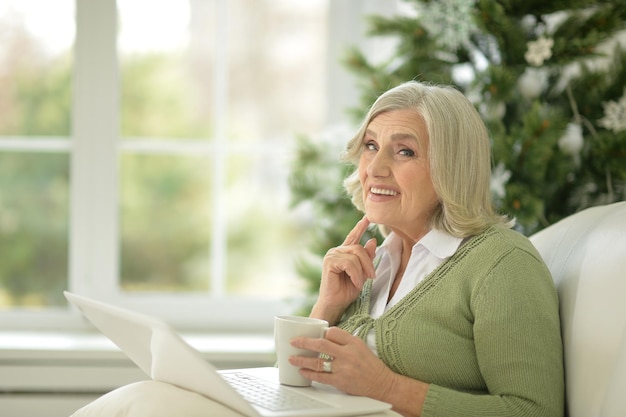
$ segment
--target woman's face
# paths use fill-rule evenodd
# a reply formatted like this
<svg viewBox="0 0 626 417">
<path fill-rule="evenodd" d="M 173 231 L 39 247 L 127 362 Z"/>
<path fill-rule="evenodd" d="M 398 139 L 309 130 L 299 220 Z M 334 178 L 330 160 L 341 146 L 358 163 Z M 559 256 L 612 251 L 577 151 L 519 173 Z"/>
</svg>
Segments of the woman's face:
<svg viewBox="0 0 626 417">
<path fill-rule="evenodd" d="M 420 239 L 428 230 L 430 218 L 438 204 L 438 198 L 431 179 L 428 157 L 429 140 L 425 123 L 418 111 L 406 109 L 389 111 L 376 116 L 368 125 L 362 144 L 362 151 L 358 167 L 360 180 L 363 190 L 365 213 L 371 222 L 384 225 L 396 233 L 416 240 Z"/>
</svg>

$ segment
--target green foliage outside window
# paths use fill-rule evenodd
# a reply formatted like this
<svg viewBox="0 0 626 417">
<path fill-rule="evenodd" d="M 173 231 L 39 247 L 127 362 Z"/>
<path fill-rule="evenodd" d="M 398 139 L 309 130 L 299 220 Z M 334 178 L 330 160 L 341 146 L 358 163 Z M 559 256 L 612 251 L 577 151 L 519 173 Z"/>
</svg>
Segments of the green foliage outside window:
<svg viewBox="0 0 626 417">
<path fill-rule="evenodd" d="M 121 245 L 124 251 L 121 257 L 122 287 L 126 290 L 171 291 L 209 291 L 211 224 L 210 160 L 204 157 L 137 155 L 122 155 L 120 159 L 120 212 L 124 214 L 121 226 Z M 37 307 L 66 304 L 61 291 L 67 289 L 69 246 L 69 206 L 70 156 L 64 152 L 0 152 L 0 307 Z M 205 138 L 210 128 L 205 121 L 191 120 L 184 99 L 186 92 L 175 88 L 180 76 L 173 69 L 172 58 L 156 54 L 128 60 L 121 68 L 123 85 L 121 134 L 150 134 L 163 137 Z M 28 141 L 34 136 L 71 138 L 71 86 L 72 73 L 69 55 L 38 68 L 30 66 L 6 68 L 3 84 L 9 87 L 0 92 L 0 105 L 12 110 L 0 115 L 0 135 L 20 136 L 20 140 Z M 238 287 L 253 261 L 231 263 L 227 290 Z M 248 235 L 257 229 L 264 220 L 251 217 L 246 224 Z M 36 53 L 36 47 L 31 52 L 25 44 L 20 53 Z M 237 236 L 241 241 L 248 242 L 252 240 Z"/>
<path fill-rule="evenodd" d="M 67 288 L 68 262 L 69 196 L 69 157 L 66 153 L 21 152 L 0 152 L 0 306 L 23 305 L 37 306 L 58 304 L 62 302 L 62 290 Z M 33 136 L 44 136 L 61 137 L 70 135 L 71 79 L 71 65 L 69 56 L 65 55 L 54 61 L 32 65 L 19 58 L 7 60 L 12 66 L 4 68 L 0 98 L 0 135 L 22 135 L 21 140 L 28 141 Z M 20 47 L 7 48 L 22 57 L 37 53 L 35 44 L 24 41 Z"/>
</svg>

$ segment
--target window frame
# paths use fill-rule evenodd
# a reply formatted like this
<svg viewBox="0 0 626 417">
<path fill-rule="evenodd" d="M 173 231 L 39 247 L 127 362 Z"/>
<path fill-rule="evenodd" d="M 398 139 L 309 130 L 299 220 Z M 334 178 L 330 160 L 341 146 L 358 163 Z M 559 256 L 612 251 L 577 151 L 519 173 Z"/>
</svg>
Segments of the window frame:
<svg viewBox="0 0 626 417">
<path fill-rule="evenodd" d="M 117 41 L 117 11 L 114 0 L 93 3 L 77 2 L 76 60 L 74 78 L 72 173 L 71 179 L 70 290 L 155 315 L 166 316 L 168 321 L 178 327 L 191 328 L 209 328 L 215 330 L 270 330 L 275 315 L 285 311 L 284 303 L 277 300 L 244 299 L 223 296 L 227 234 L 224 203 L 219 196 L 225 188 L 225 161 L 229 152 L 224 122 L 228 99 L 227 92 L 228 83 L 227 2 L 218 0 L 215 4 L 215 37 L 225 40 L 217 44 L 217 67 L 215 73 L 215 95 L 214 132 L 210 142 L 203 141 L 178 143 L 154 141 L 143 142 L 138 148 L 130 141 L 122 141 L 118 130 L 120 89 Z M 119 285 L 119 187 L 118 167 L 120 155 L 125 152 L 138 152 L 175 154 L 186 151 L 205 153 L 213 158 L 212 178 L 214 194 L 213 202 L 212 268 L 212 293 L 166 294 L 123 293 Z M 103 219 L 94 223 L 91 218 Z"/>
<path fill-rule="evenodd" d="M 122 141 L 119 133 L 120 87 L 117 42 L 117 8 L 115 0 L 87 2 L 75 0 L 76 33 L 74 46 L 71 133 L 69 138 L 48 137 L 23 139 L 17 138 L 0 138 L 0 150 L 15 150 L 23 152 L 68 152 L 70 157 L 69 246 L 68 287 L 70 291 L 163 318 L 180 329 L 246 332 L 268 332 L 272 329 L 274 315 L 294 312 L 294 301 L 266 300 L 227 296 L 224 292 L 227 235 L 225 205 L 219 195 L 225 187 L 225 162 L 231 152 L 240 152 L 237 147 L 229 148 L 225 124 L 228 99 L 228 0 L 215 0 L 215 34 L 221 41 L 217 43 L 218 64 L 215 72 L 214 129 L 212 140 L 171 142 L 154 140 Z M 212 275 L 212 293 L 124 293 L 119 286 L 119 159 L 123 153 L 159 153 L 174 154 L 187 152 L 202 153 L 213 157 L 212 185 L 217 197 L 213 198 Z M 356 45 L 365 50 L 363 14 L 395 11 L 397 2 L 351 0 L 346 2 L 328 2 L 329 27 L 328 31 L 327 98 L 328 106 L 327 125 L 336 124 L 345 119 L 344 110 L 357 102 L 357 87 L 340 64 L 341 46 Z M 24 310 L 9 310 L 0 315 L 0 326 L 7 330 L 48 329 L 86 329 L 91 327 L 73 307 L 53 307 L 38 311 Z M 357 30 L 346 31 L 346 26 Z"/>
</svg>

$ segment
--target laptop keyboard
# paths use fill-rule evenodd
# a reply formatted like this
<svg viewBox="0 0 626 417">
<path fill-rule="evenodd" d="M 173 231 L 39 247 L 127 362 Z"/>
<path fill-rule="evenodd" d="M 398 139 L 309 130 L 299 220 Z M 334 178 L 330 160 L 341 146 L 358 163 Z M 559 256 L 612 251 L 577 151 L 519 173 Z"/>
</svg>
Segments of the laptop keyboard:
<svg viewBox="0 0 626 417">
<path fill-rule="evenodd" d="M 243 373 L 234 372 L 221 374 L 224 379 L 246 400 L 252 404 L 273 411 L 286 411 L 303 409 L 322 408 L 327 408 L 331 405 L 313 399 L 307 396 L 286 388 L 279 384 L 275 384 Z"/>
</svg>

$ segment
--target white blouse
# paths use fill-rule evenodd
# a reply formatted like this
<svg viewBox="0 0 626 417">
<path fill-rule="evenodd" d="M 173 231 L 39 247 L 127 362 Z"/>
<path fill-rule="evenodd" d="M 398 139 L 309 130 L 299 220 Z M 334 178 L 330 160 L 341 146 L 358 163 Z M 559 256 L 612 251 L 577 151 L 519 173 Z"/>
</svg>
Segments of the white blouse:
<svg viewBox="0 0 626 417">
<path fill-rule="evenodd" d="M 460 246 L 463 239 L 455 237 L 444 231 L 432 229 L 414 245 L 407 265 L 401 281 L 392 298 L 387 302 L 394 279 L 399 267 L 401 258 L 402 240 L 392 232 L 377 249 L 376 259 L 380 259 L 376 271 L 376 277 L 372 285 L 371 295 L 370 314 L 371 318 L 377 318 L 401 300 L 427 276 L 446 260 L 452 256 Z M 367 339 L 368 346 L 377 354 L 375 334 L 373 328 L 369 333 Z"/>
</svg>

